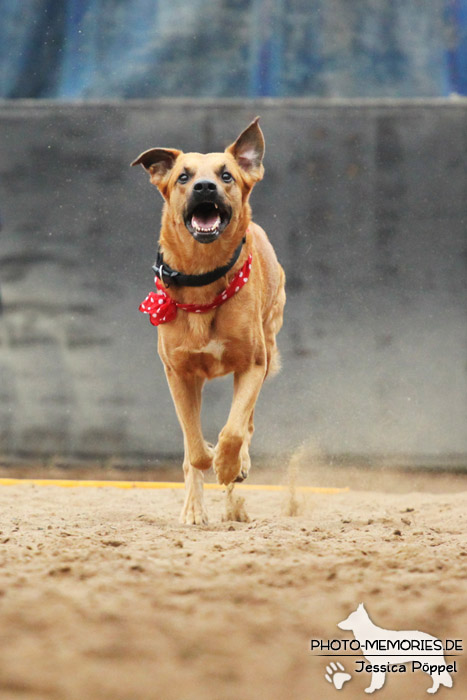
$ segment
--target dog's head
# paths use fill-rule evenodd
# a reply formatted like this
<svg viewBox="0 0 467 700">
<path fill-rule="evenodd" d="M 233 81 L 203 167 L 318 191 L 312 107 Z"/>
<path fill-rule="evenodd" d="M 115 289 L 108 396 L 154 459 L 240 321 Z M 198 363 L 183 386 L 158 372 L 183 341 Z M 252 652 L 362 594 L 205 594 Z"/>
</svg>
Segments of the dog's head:
<svg viewBox="0 0 467 700">
<path fill-rule="evenodd" d="M 356 610 L 351 613 L 346 619 L 338 623 L 337 625 L 340 629 L 353 631 L 357 627 L 363 622 L 368 620 L 368 614 L 365 608 L 363 603 L 360 603 Z"/>
<path fill-rule="evenodd" d="M 255 183 L 262 179 L 264 171 L 262 163 L 264 152 L 264 139 L 257 117 L 223 153 L 184 153 L 178 149 L 152 148 L 142 153 L 131 165 L 141 164 L 149 174 L 150 180 L 159 190 L 167 203 L 173 223 L 177 226 L 183 226 L 199 243 L 211 243 L 230 227 L 236 229 L 244 211 L 244 206 Z"/>
</svg>

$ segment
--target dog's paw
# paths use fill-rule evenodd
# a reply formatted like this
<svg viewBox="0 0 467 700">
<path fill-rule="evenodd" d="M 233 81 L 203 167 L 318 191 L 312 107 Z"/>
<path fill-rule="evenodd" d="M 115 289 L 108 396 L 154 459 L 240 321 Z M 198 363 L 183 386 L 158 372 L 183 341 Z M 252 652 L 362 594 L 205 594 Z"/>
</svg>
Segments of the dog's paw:
<svg viewBox="0 0 467 700">
<path fill-rule="evenodd" d="M 234 483 L 240 483 L 244 481 L 247 477 L 248 476 L 248 472 L 241 470 L 240 472 L 234 480 Z"/>
<path fill-rule="evenodd" d="M 187 484 L 187 491 L 183 507 L 179 519 L 180 524 L 193 525 L 207 525 L 208 521 L 208 518 L 206 510 L 204 506 L 204 502 L 202 486 L 201 489 L 194 488 L 193 484 Z"/>
<path fill-rule="evenodd" d="M 345 672 L 344 666 L 339 662 L 335 663 L 331 662 L 329 666 L 326 666 L 326 672 L 325 679 L 330 683 L 338 690 L 342 688 L 345 683 L 351 679 L 351 675 Z"/>
<path fill-rule="evenodd" d="M 219 484 L 228 485 L 235 481 L 241 472 L 242 464 L 240 453 L 243 442 L 241 438 L 235 437 L 220 437 L 219 441 L 215 449 L 214 461 L 213 465 Z"/>
<path fill-rule="evenodd" d="M 242 447 L 241 454 L 241 466 L 240 471 L 234 481 L 237 483 L 244 481 L 248 476 L 250 469 L 251 465 L 251 461 L 248 449 L 248 444 L 245 442 Z"/>
<path fill-rule="evenodd" d="M 208 518 L 207 513 L 203 505 L 197 504 L 191 501 L 191 502 L 183 506 L 179 519 L 180 524 L 189 525 L 208 525 Z"/>
</svg>

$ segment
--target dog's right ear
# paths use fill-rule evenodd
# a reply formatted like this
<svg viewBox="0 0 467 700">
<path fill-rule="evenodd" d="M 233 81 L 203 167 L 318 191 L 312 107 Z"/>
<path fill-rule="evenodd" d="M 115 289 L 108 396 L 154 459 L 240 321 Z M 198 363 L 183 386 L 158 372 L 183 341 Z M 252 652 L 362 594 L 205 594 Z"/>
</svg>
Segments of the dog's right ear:
<svg viewBox="0 0 467 700">
<path fill-rule="evenodd" d="M 226 148 L 226 152 L 232 154 L 238 164 L 249 176 L 252 179 L 253 183 L 262 179 L 264 172 L 264 168 L 262 163 L 265 147 L 264 137 L 261 129 L 259 126 L 259 117 L 256 117 L 244 131 L 240 135 L 233 144 Z"/>
<path fill-rule="evenodd" d="M 176 160 L 183 152 L 176 149 L 153 148 L 144 152 L 135 160 L 130 164 L 133 166 L 141 164 L 149 174 L 151 183 L 159 188 L 162 183 L 174 165 Z"/>
</svg>

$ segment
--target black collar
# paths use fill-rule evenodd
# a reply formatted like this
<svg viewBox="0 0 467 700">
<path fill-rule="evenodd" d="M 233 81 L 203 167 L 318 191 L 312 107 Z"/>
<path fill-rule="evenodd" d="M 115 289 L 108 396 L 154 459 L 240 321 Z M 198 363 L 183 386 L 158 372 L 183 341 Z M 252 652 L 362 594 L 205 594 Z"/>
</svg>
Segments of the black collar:
<svg viewBox="0 0 467 700">
<path fill-rule="evenodd" d="M 230 261 L 225 265 L 206 273 L 195 275 L 191 275 L 182 273 L 173 269 L 164 262 L 162 252 L 158 250 L 156 261 L 152 268 L 158 278 L 168 287 L 172 284 L 178 286 L 198 287 L 208 285 L 224 276 L 234 265 L 238 259 L 247 237 L 244 237 L 234 253 Z"/>
</svg>

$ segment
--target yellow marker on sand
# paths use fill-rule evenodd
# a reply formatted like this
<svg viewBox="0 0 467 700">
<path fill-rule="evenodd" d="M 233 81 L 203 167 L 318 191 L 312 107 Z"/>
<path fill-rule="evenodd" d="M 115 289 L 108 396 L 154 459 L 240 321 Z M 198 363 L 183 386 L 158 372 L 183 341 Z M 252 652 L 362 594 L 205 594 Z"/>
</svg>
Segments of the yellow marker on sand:
<svg viewBox="0 0 467 700">
<path fill-rule="evenodd" d="M 81 487 L 134 489 L 138 488 L 145 489 L 184 489 L 184 482 L 121 481 L 101 480 L 46 479 L 8 478 L 0 478 L 0 486 L 23 485 L 51 486 L 66 487 Z M 335 494 L 349 491 L 348 487 L 340 488 L 326 487 L 298 486 L 293 489 L 300 493 Z M 260 491 L 286 491 L 290 488 L 286 485 L 260 484 L 236 484 L 236 488 L 241 490 Z M 212 490 L 223 490 L 227 487 L 214 483 L 206 483 L 204 488 Z"/>
</svg>

